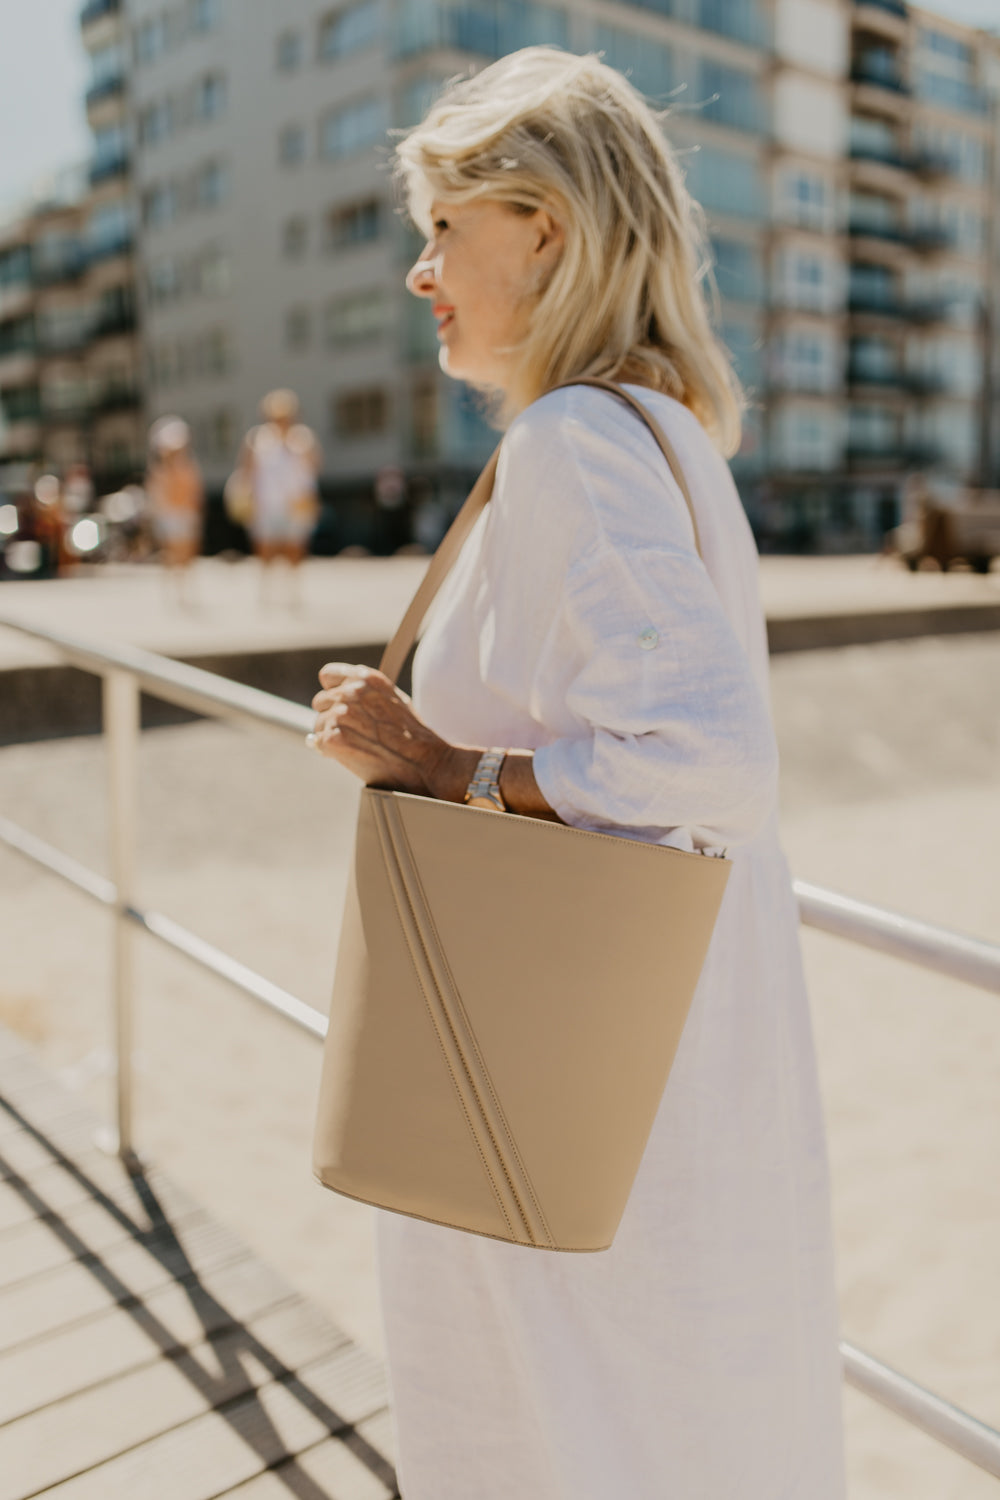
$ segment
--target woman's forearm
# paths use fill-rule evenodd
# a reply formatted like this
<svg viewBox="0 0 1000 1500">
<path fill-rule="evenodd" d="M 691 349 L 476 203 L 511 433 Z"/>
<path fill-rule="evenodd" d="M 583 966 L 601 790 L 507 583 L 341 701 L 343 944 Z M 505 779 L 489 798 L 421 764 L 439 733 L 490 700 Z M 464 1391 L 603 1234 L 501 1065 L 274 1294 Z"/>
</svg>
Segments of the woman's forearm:
<svg viewBox="0 0 1000 1500">
<path fill-rule="evenodd" d="M 545 799 L 536 781 L 533 768 L 533 752 L 526 750 L 510 750 L 506 754 L 499 776 L 500 793 L 508 812 L 553 821 L 562 821 Z M 432 794 L 443 801 L 463 802 L 467 788 L 473 777 L 483 749 L 450 745 L 441 756 L 429 781 Z"/>
</svg>

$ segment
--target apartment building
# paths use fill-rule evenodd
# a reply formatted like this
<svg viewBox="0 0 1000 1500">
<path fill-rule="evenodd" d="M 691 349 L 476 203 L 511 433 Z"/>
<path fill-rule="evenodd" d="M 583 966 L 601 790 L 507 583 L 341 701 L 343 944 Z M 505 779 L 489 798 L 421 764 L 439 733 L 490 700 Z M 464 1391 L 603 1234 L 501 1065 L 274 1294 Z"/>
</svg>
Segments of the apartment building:
<svg viewBox="0 0 1000 1500">
<path fill-rule="evenodd" d="M 0 465 L 65 471 L 72 464 L 87 463 L 101 489 L 110 489 L 141 470 L 145 448 L 134 284 L 132 210 L 129 182 L 128 118 L 123 15 L 115 0 L 93 0 L 82 13 L 82 32 L 91 60 L 91 81 L 85 101 L 95 149 L 87 167 L 69 170 L 15 221 L 0 228 Z"/>
<path fill-rule="evenodd" d="M 148 417 L 176 409 L 192 423 L 210 482 L 220 486 L 263 391 L 278 384 L 294 386 L 324 447 L 324 489 L 330 501 L 325 546 L 399 538 L 373 501 L 375 475 L 388 466 L 407 473 L 418 535 L 431 539 L 494 440 L 472 395 L 440 375 L 432 319 L 401 285 L 416 242 L 393 206 L 388 132 L 417 120 L 445 79 L 521 46 L 547 41 L 573 51 L 598 50 L 668 111 L 666 126 L 710 222 L 722 330 L 752 398 L 743 448 L 734 463 L 746 504 L 766 546 L 869 545 L 897 516 L 902 483 L 915 466 L 957 483 L 993 469 L 988 348 L 996 272 L 998 42 L 890 0 L 339 0 L 288 0 L 279 8 L 249 8 L 227 0 L 95 0 L 86 10 L 116 15 L 124 107 L 138 263 Z"/>
</svg>

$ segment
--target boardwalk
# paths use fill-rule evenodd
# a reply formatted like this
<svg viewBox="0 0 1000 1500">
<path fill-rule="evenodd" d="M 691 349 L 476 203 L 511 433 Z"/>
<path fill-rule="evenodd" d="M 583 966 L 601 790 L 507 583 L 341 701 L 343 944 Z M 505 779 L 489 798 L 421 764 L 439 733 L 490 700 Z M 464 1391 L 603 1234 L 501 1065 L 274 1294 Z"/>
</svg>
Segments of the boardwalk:
<svg viewBox="0 0 1000 1500">
<path fill-rule="evenodd" d="M 153 1168 L 133 1178 L 94 1145 L 95 1117 L 49 1076 L 11 1032 L 0 1029 L 0 1500 L 25 1500 L 37 1494 L 71 1500 L 205 1500 L 225 1495 L 247 1500 L 385 1500 L 397 1493 L 391 1462 L 386 1390 L 382 1368 L 197 1204 Z"/>
</svg>

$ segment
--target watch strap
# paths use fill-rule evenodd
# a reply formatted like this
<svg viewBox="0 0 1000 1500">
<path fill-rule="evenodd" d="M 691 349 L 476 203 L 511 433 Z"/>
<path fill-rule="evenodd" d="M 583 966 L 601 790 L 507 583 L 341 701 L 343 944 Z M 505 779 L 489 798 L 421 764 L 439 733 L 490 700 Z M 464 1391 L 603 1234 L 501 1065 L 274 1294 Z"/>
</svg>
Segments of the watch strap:
<svg viewBox="0 0 1000 1500">
<path fill-rule="evenodd" d="M 506 811 L 506 806 L 500 793 L 499 782 L 500 771 L 507 752 L 502 748 L 489 748 L 481 755 L 472 778 L 466 790 L 464 801 L 469 805 L 500 811 Z"/>
</svg>

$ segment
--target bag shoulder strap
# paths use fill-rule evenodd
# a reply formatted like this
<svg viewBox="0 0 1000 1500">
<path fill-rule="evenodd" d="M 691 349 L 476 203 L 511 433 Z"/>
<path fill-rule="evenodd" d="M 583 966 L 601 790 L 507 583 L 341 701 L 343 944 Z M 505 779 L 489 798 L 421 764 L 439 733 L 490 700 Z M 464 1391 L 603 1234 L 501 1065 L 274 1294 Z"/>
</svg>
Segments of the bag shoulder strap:
<svg viewBox="0 0 1000 1500">
<path fill-rule="evenodd" d="M 497 465 L 502 443 L 492 454 L 436 551 L 424 577 L 381 659 L 380 669 L 392 682 L 396 682 L 426 614 L 476 522 L 492 496 Z M 582 376 L 552 388 L 559 389 L 580 385 L 587 385 L 606 390 L 627 404 L 646 425 L 655 439 L 682 494 L 690 516 L 696 549 L 702 555 L 699 533 L 692 500 L 685 476 L 674 448 L 659 424 L 640 401 L 620 385 L 604 378 Z"/>
</svg>

